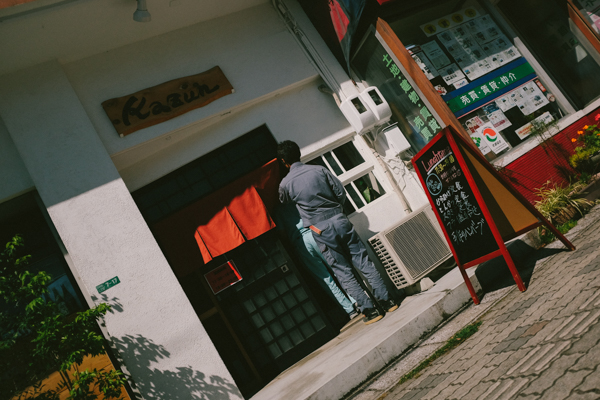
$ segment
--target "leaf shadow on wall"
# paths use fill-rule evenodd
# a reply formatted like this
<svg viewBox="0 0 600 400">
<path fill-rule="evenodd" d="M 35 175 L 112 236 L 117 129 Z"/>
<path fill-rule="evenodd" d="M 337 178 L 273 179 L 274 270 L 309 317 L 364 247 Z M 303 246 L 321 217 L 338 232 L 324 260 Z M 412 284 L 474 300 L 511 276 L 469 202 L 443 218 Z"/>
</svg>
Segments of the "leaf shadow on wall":
<svg viewBox="0 0 600 400">
<path fill-rule="evenodd" d="M 152 368 L 155 364 L 170 357 L 170 353 L 162 346 L 140 335 L 126 335 L 120 338 L 113 338 L 113 342 L 119 352 L 128 353 L 127 367 L 131 375 L 144 378 L 135 380 L 136 388 L 147 398 L 153 399 L 188 400 L 228 400 L 241 398 L 238 389 L 234 384 L 219 376 L 210 376 L 189 367 L 176 367 L 174 371 Z M 132 355 L 135 361 L 131 361 Z"/>
<path fill-rule="evenodd" d="M 171 356 L 166 348 L 141 335 L 126 335 L 119 338 L 115 337 L 110 337 L 111 347 L 121 363 L 134 378 L 129 380 L 135 390 L 143 395 L 145 399 L 170 400 L 234 400 L 243 399 L 235 384 L 220 376 L 213 375 L 209 376 L 188 366 L 184 367 L 175 367 L 175 370 L 163 370 L 153 367 L 160 362 L 167 359 Z M 100 294 L 101 300 L 96 296 L 92 296 L 92 300 L 96 303 L 102 302 L 110 304 L 112 308 L 110 313 L 123 313 L 123 307 L 119 299 L 115 297 L 110 298 L 104 294 Z M 127 362 L 119 354 L 126 354 Z"/>
</svg>

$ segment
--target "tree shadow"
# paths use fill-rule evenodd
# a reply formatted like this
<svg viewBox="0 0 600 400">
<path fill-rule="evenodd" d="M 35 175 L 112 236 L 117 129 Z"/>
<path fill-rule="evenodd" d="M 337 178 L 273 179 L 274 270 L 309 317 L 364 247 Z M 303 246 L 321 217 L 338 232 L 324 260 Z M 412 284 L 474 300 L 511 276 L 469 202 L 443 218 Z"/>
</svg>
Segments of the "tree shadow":
<svg viewBox="0 0 600 400">
<path fill-rule="evenodd" d="M 188 366 L 182 367 L 174 367 L 174 370 L 163 370 L 153 367 L 160 363 L 164 365 L 170 363 L 164 361 L 172 356 L 165 347 L 155 343 L 151 340 L 140 335 L 126 335 L 120 338 L 110 337 L 111 361 L 116 361 L 126 369 L 127 375 L 131 375 L 133 379 L 127 379 L 134 391 L 127 390 L 132 398 L 141 398 L 137 393 L 142 394 L 144 399 L 171 400 L 224 400 L 243 399 L 236 385 L 220 376 L 213 375 L 209 376 Z M 120 313 L 124 311 L 122 303 L 117 297 L 109 298 L 105 293 L 99 296 L 92 296 L 94 303 L 102 302 L 111 305 L 111 313 Z"/>
<path fill-rule="evenodd" d="M 507 246 L 510 255 L 526 287 L 528 287 L 537 262 L 543 259 L 560 252 L 566 251 L 566 249 L 556 249 L 542 248 L 537 250 L 520 240 L 516 240 Z M 482 287 L 484 293 L 493 292 L 516 284 L 503 257 L 500 256 L 479 265 L 476 270 L 475 274 Z"/>
<path fill-rule="evenodd" d="M 119 312 L 120 313 L 124 311 L 123 306 L 119 299 L 116 297 L 109 298 L 106 294 L 100 294 L 100 299 L 99 297 L 95 295 L 91 295 L 91 299 L 93 300 L 95 304 L 101 303 L 105 303 L 110 305 L 111 306 L 111 310 L 109 310 L 109 313 L 114 314 L 115 312 Z"/>
<path fill-rule="evenodd" d="M 140 335 L 126 335 L 120 338 L 112 338 L 112 341 L 119 352 L 127 355 L 126 365 L 129 373 L 135 378 L 134 391 L 139 391 L 146 399 L 195 400 L 229 400 L 242 398 L 236 385 L 220 376 L 209 376 L 190 367 L 175 367 L 175 370 L 160 370 L 152 366 L 170 357 L 170 353 L 164 347 Z"/>
</svg>

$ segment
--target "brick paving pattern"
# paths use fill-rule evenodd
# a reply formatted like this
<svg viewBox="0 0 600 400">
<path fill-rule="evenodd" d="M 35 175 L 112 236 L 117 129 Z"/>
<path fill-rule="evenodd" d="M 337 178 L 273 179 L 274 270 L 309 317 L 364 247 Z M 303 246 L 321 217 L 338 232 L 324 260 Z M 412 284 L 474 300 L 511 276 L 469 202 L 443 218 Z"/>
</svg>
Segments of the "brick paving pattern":
<svg viewBox="0 0 600 400">
<path fill-rule="evenodd" d="M 575 252 L 562 251 L 538 262 L 527 291 L 522 293 L 515 289 L 495 305 L 481 318 L 483 322 L 479 331 L 457 348 L 437 360 L 418 377 L 389 390 L 385 400 L 452 399 L 468 400 L 473 399 L 505 400 L 512 399 L 528 400 L 541 399 L 600 399 L 600 213 L 597 206 L 591 214 L 592 223 L 578 232 L 572 241 L 577 247 Z"/>
</svg>

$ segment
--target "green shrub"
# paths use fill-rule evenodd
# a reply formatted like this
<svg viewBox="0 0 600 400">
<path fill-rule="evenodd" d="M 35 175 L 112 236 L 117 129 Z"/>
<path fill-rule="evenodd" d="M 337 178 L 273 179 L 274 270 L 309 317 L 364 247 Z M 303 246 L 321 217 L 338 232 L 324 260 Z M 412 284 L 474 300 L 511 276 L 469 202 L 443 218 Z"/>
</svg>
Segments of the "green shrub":
<svg viewBox="0 0 600 400">
<path fill-rule="evenodd" d="M 79 367 L 86 356 L 105 354 L 104 339 L 98 328 L 98 322 L 110 309 L 110 305 L 103 303 L 88 310 L 78 312 L 73 315 L 65 316 L 59 306 L 48 298 L 48 285 L 52 278 L 43 271 L 33 272 L 28 267 L 30 256 L 24 254 L 24 240 L 17 234 L 0 254 L 0 400 L 8 400 L 18 395 L 27 398 L 41 400 L 58 400 L 58 390 L 42 387 L 42 382 L 49 373 L 59 370 L 62 380 L 57 389 L 67 388 L 69 392 L 68 400 L 92 400 L 98 398 L 94 393 L 94 388 L 98 388 L 104 395 L 105 399 L 120 398 L 121 388 L 125 383 L 125 379 L 121 371 L 77 371 L 72 380 L 68 376 L 68 372 Z M 23 393 L 29 386 L 33 387 L 33 392 Z"/>
<path fill-rule="evenodd" d="M 577 132 L 578 136 L 579 137 L 571 139 L 573 143 L 578 143 L 578 145 L 575 149 L 575 153 L 569 158 L 569 162 L 572 167 L 580 171 L 591 171 L 593 168 L 590 158 L 596 153 L 600 152 L 600 131 L 596 125 L 585 125 L 581 130 Z M 600 119 L 600 113 L 595 119 Z"/>
</svg>

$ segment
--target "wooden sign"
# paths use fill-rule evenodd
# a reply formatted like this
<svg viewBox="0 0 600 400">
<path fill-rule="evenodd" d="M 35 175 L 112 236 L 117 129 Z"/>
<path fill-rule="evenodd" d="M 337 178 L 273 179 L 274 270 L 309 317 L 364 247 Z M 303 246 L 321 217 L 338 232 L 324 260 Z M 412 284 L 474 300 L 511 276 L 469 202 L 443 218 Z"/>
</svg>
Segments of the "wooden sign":
<svg viewBox="0 0 600 400">
<path fill-rule="evenodd" d="M 475 304 L 479 304 L 479 300 L 466 274 L 465 269 L 496 257 L 503 256 L 519 289 L 525 292 L 525 287 L 505 245 L 505 242 L 539 226 L 544 225 L 571 250 L 576 249 L 573 245 L 491 166 L 473 144 L 467 141 L 451 127 L 447 127 L 437 135 L 411 160 L 423 186 Z"/>
<path fill-rule="evenodd" d="M 129 95 L 104 101 L 102 106 L 111 121 L 117 132 L 122 137 L 136 131 L 168 120 L 198 108 L 203 107 L 220 98 L 234 92 L 233 88 L 219 67 L 217 66 L 209 70 L 199 74 L 176 79 Z"/>
</svg>

